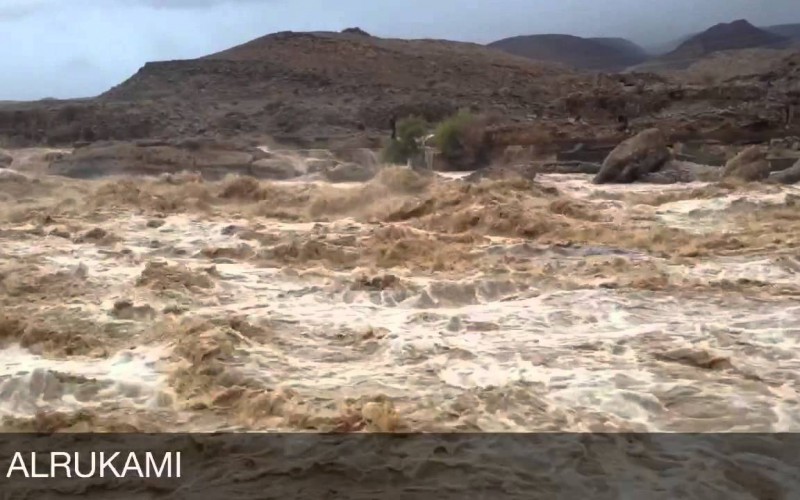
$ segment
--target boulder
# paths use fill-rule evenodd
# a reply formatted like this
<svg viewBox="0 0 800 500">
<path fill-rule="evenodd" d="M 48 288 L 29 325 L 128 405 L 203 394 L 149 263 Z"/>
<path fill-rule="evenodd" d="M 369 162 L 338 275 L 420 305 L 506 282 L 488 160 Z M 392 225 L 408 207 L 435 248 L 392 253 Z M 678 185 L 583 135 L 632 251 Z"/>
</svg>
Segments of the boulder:
<svg viewBox="0 0 800 500">
<path fill-rule="evenodd" d="M 371 180 L 377 173 L 377 168 L 371 166 L 354 163 L 341 163 L 332 168 L 327 169 L 323 171 L 324 178 L 331 182 L 365 182 Z"/>
<path fill-rule="evenodd" d="M 250 171 L 251 175 L 259 179 L 284 180 L 295 178 L 303 174 L 295 165 L 291 160 L 276 158 L 274 159 L 264 159 L 256 161 L 252 165 Z"/>
<path fill-rule="evenodd" d="M 657 171 L 672 157 L 663 134 L 660 130 L 653 128 L 644 131 L 635 136 L 620 143 L 606 158 L 600 170 L 593 180 L 594 184 L 615 183 L 631 183 L 648 174 Z"/>
<path fill-rule="evenodd" d="M 758 146 L 750 146 L 741 152 L 727 163 L 723 172 L 723 178 L 730 179 L 736 179 L 748 182 L 766 180 L 770 175 L 771 167 L 766 157 L 766 153 Z"/>
<path fill-rule="evenodd" d="M 6 168 L 10 167 L 11 163 L 13 162 L 13 158 L 9 154 L 2 150 L 0 150 L 0 168 Z"/>
<path fill-rule="evenodd" d="M 676 160 L 670 160 L 663 166 L 658 171 L 647 174 L 639 178 L 639 182 L 657 184 L 689 183 L 690 182 L 713 182 L 719 180 L 722 172 L 722 168 L 707 165 L 703 165 L 691 162 Z"/>
<path fill-rule="evenodd" d="M 800 182 L 800 160 L 798 160 L 792 167 L 778 172 L 774 172 L 768 177 L 768 182 L 779 184 L 795 184 Z"/>
</svg>

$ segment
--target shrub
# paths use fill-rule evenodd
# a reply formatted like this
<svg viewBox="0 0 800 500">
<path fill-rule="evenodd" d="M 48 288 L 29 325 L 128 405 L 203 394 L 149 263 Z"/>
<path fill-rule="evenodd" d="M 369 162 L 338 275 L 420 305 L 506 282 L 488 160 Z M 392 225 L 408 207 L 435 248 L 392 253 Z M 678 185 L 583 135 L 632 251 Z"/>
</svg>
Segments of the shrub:
<svg viewBox="0 0 800 500">
<path fill-rule="evenodd" d="M 468 133 L 478 121 L 474 115 L 467 111 L 462 111 L 440 123 L 436 130 L 435 139 L 437 146 L 443 155 L 448 158 L 455 158 L 463 154 L 466 147 L 466 137 Z"/>
<path fill-rule="evenodd" d="M 383 160 L 388 163 L 399 164 L 404 164 L 410 159 L 420 153 L 420 148 L 418 140 L 424 136 L 428 129 L 428 124 L 424 119 L 414 116 L 409 116 L 397 122 L 396 127 L 396 138 L 391 141 L 383 151 Z"/>
<path fill-rule="evenodd" d="M 483 137 L 484 120 L 468 111 L 462 110 L 441 123 L 436 129 L 436 144 L 444 157 L 450 159 L 457 159 L 466 156 L 475 156 L 482 147 Z"/>
<path fill-rule="evenodd" d="M 487 134 L 487 127 L 491 125 L 493 121 L 492 117 L 481 115 L 475 115 L 467 111 L 462 111 L 454 116 L 442 122 L 437 128 L 435 137 L 437 145 L 444 159 L 454 168 L 461 168 L 466 169 L 479 168 L 488 164 L 492 147 Z"/>
</svg>

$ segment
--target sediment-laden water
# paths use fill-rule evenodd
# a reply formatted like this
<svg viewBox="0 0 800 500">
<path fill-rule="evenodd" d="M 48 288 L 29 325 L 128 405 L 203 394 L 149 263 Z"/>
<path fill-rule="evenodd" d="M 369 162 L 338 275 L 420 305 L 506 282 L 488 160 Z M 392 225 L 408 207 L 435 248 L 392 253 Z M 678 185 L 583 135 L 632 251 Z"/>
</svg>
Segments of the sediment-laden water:
<svg viewBox="0 0 800 500">
<path fill-rule="evenodd" d="M 185 430 L 635 431 L 702 432 L 800 431 L 798 406 L 800 317 L 797 189 L 789 187 L 686 185 L 660 186 L 594 186 L 585 175 L 544 175 L 534 183 L 489 181 L 470 187 L 456 177 L 419 180 L 414 173 L 394 173 L 364 185 L 270 184 L 231 179 L 216 183 L 139 180 L 72 181 L 33 176 L 0 184 L 3 223 L 0 250 L 3 322 L 0 326 L 0 410 L 6 428 Z"/>
</svg>

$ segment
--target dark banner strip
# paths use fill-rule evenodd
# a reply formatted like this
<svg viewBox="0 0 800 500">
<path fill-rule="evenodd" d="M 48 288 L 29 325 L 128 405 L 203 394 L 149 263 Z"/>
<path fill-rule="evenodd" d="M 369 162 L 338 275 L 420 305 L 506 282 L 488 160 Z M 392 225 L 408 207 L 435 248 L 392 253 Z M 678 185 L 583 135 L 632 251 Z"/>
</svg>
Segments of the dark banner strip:
<svg viewBox="0 0 800 500">
<path fill-rule="evenodd" d="M 3 434 L 0 450 L 0 494 L 3 499 L 94 498 L 245 499 L 392 499 L 495 499 L 499 498 L 586 499 L 800 499 L 800 434 L 324 434 L 238 434 L 63 434 L 43 435 Z"/>
</svg>

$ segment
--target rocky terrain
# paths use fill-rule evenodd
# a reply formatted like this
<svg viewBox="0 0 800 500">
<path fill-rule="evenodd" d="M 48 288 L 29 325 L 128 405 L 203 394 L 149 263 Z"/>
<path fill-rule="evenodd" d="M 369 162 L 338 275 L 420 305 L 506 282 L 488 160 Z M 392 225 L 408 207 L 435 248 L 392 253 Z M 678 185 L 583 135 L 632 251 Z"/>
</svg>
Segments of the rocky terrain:
<svg viewBox="0 0 800 500">
<path fill-rule="evenodd" d="M 539 62 L 473 44 L 431 40 L 389 40 L 352 30 L 345 33 L 277 33 L 222 52 L 193 60 L 149 63 L 128 80 L 96 98 L 71 101 L 47 101 L 0 104 L 0 147 L 48 145 L 62 148 L 105 141 L 174 141 L 197 140 L 272 145 L 283 148 L 319 149 L 380 149 L 389 135 L 392 118 L 418 114 L 435 123 L 464 108 L 494 118 L 486 134 L 493 157 L 501 154 L 506 146 L 533 146 L 548 154 L 583 144 L 601 143 L 612 147 L 631 134 L 658 124 L 673 142 L 689 138 L 736 143 L 800 135 L 793 107 L 798 103 L 795 51 L 776 52 L 772 58 L 753 56 L 759 65 L 711 64 L 691 74 L 652 73 L 592 74 L 549 63 Z M 607 48 L 626 44 L 618 39 L 589 40 Z"/>
</svg>

